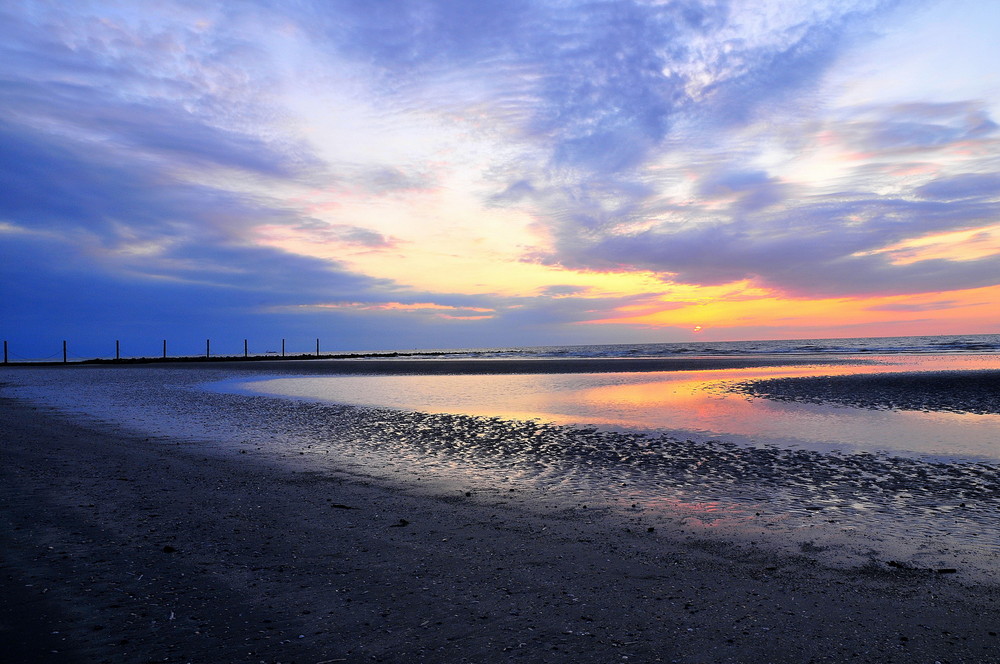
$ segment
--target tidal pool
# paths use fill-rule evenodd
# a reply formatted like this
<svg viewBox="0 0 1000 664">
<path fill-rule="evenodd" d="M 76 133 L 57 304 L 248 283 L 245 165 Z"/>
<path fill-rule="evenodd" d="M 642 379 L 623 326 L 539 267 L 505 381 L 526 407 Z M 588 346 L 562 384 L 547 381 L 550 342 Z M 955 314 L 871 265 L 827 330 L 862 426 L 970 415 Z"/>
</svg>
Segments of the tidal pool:
<svg viewBox="0 0 1000 664">
<path fill-rule="evenodd" d="M 1000 368 L 1000 358 L 990 355 L 867 356 L 864 363 L 670 372 L 573 374 L 388 376 L 354 376 L 318 375 L 234 380 L 214 385 L 211 389 L 332 403 L 384 407 L 423 412 L 489 416 L 630 431 L 653 431 L 696 441 L 718 439 L 736 443 L 820 450 L 862 451 L 971 460 L 1000 460 L 1000 415 L 863 409 L 838 405 L 775 401 L 727 391 L 730 384 L 762 378 L 889 372 Z"/>
</svg>

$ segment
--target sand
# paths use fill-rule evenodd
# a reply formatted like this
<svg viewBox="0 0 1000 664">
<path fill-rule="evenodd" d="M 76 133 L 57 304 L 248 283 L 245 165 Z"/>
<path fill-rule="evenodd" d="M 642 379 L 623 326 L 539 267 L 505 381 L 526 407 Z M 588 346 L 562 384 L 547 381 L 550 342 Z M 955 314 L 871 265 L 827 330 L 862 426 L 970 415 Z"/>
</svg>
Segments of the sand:
<svg viewBox="0 0 1000 664">
<path fill-rule="evenodd" d="M 831 403 L 871 409 L 891 409 L 986 414 L 1000 414 L 1000 371 L 992 370 L 940 371 L 864 374 L 757 380 L 734 385 L 732 389 L 756 396 L 779 400 Z"/>
<path fill-rule="evenodd" d="M 0 399 L 0 543 L 2 547 L 0 641 L 8 661 L 43 662 L 704 662 L 999 662 L 998 587 L 881 559 L 843 570 L 824 566 L 805 548 L 796 556 L 746 544 L 684 536 L 665 528 L 629 528 L 584 506 L 541 512 L 521 507 L 531 496 L 508 499 L 500 492 L 404 491 L 352 470 L 308 467 L 223 446 L 210 452 L 181 438 L 148 439 L 94 420 L 75 418 L 16 399 Z"/>
</svg>

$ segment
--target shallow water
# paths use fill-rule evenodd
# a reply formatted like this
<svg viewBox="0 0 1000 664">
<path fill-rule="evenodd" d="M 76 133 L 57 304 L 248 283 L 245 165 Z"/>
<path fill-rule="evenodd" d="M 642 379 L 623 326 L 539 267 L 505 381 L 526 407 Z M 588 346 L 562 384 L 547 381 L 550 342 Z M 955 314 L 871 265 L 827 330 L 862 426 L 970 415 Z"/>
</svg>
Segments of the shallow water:
<svg viewBox="0 0 1000 664">
<path fill-rule="evenodd" d="M 613 430 L 654 431 L 697 441 L 717 439 L 752 445 L 776 445 L 788 448 L 879 452 L 940 458 L 1000 461 L 1000 415 L 941 412 L 870 410 L 833 405 L 774 401 L 726 391 L 725 385 L 758 378 L 957 369 L 1000 368 L 1000 356 L 907 356 L 864 357 L 865 363 L 675 372 L 580 374 L 405 376 L 307 376 L 238 380 L 216 385 L 212 389 L 345 404 L 396 408 L 413 411 L 528 419 Z"/>
</svg>

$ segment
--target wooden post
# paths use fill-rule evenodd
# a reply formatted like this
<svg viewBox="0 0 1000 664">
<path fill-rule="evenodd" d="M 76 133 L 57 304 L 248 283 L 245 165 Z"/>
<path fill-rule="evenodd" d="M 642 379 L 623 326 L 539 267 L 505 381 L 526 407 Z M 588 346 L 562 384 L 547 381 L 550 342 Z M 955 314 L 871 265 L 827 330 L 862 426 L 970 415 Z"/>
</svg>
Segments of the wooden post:
<svg viewBox="0 0 1000 664">
<path fill-rule="evenodd" d="M 285 355 L 285 340 L 283 337 L 281 347 L 281 356 L 284 357 Z"/>
<path fill-rule="evenodd" d="M 63 340 L 62 345 L 63 343 L 63 364 L 67 363 L 67 344 L 66 340 Z"/>
<path fill-rule="evenodd" d="M 320 341 L 318 337 L 316 340 L 316 356 L 319 357 L 320 351 Z"/>
<path fill-rule="evenodd" d="M 4 365 L 8 364 L 8 344 L 7 340 L 4 340 L 3 344 L 4 352 Z"/>
<path fill-rule="evenodd" d="M 244 357 L 247 358 L 248 356 L 248 341 L 246 338 L 244 341 Z"/>
<path fill-rule="evenodd" d="M 210 339 L 206 339 L 206 358 L 210 358 Z"/>
<path fill-rule="evenodd" d="M 164 338 L 162 345 L 163 350 L 162 351 L 163 359 L 167 359 L 167 342 Z"/>
<path fill-rule="evenodd" d="M 121 359 L 120 358 L 120 340 L 116 340 L 116 361 Z"/>
</svg>

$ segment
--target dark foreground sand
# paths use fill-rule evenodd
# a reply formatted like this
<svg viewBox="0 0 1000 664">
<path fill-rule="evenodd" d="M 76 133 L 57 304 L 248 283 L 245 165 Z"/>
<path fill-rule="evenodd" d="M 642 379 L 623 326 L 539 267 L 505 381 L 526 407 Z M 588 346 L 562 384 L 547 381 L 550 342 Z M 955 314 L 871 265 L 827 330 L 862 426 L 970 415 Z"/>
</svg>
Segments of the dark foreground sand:
<svg viewBox="0 0 1000 664">
<path fill-rule="evenodd" d="M 0 401 L 0 593 L 0 660 L 7 662 L 596 662 L 1000 662 L 998 588 L 963 584 L 953 576 L 882 565 L 832 571 L 805 556 L 780 558 L 754 549 L 672 538 L 669 533 L 609 528 L 606 521 L 581 509 L 560 511 L 548 517 L 515 508 L 496 496 L 414 495 L 386 489 L 346 472 L 308 472 L 239 453 L 207 455 L 181 441 L 149 441 L 91 422 L 72 422 L 56 412 L 6 398 Z"/>
</svg>

